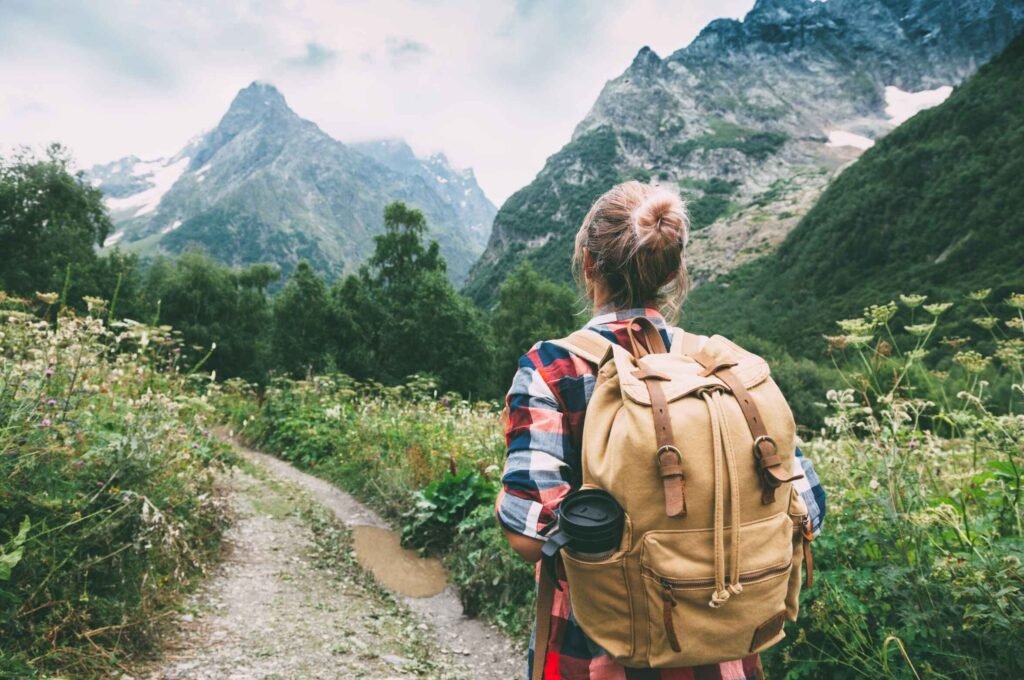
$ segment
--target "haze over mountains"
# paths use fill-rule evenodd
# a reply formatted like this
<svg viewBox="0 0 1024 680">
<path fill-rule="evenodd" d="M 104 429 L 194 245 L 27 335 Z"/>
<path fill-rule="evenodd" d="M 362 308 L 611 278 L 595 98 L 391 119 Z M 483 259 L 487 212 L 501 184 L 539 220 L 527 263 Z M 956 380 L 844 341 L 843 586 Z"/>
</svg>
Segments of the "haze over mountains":
<svg viewBox="0 0 1024 680">
<path fill-rule="evenodd" d="M 812 205 L 838 170 L 919 109 L 941 102 L 955 86 L 1005 47 L 1024 25 L 1024 0 L 759 0 L 743 21 L 720 20 L 710 23 L 693 43 L 663 59 L 645 47 L 622 75 L 609 82 L 567 146 L 551 156 L 535 180 L 510 198 L 499 210 L 486 251 L 471 273 L 466 290 L 479 303 L 490 304 L 496 286 L 518 262 L 526 258 L 551 279 L 568 281 L 572 237 L 592 200 L 616 182 L 631 178 L 680 185 L 688 196 L 694 222 L 689 255 L 693 276 L 699 284 L 774 250 Z"/>
<path fill-rule="evenodd" d="M 373 252 L 373 235 L 383 232 L 383 207 L 398 199 L 424 211 L 430 226 L 429 237 L 438 241 L 454 282 L 460 283 L 484 247 L 495 210 L 478 185 L 472 171 L 453 169 L 441 153 L 419 159 L 403 140 L 391 140 L 345 145 L 294 113 L 274 86 L 256 81 L 239 92 L 216 128 L 193 139 L 172 158 L 144 161 L 132 156 L 90 169 L 87 174 L 104 193 L 117 230 L 105 243 L 147 253 L 176 253 L 197 244 L 218 260 L 235 265 L 271 261 L 287 271 L 302 258 L 330 277 L 353 271 Z"/>
</svg>

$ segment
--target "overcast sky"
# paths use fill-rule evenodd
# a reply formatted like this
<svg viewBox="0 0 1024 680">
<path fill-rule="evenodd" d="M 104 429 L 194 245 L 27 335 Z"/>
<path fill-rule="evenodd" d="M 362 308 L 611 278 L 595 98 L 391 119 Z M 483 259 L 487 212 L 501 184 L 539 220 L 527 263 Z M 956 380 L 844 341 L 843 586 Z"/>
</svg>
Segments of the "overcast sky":
<svg viewBox="0 0 1024 680">
<path fill-rule="evenodd" d="M 280 89 L 293 109 L 342 141 L 403 136 L 420 154 L 443 150 L 457 167 L 473 167 L 485 192 L 497 205 L 533 178 L 547 157 L 564 145 L 606 81 L 620 74 L 644 44 L 663 56 L 688 44 L 706 23 L 719 16 L 743 17 L 754 0 L 280 0 L 101 0 L 0 0 L 0 146 L 39 145 L 58 140 L 69 146 L 80 168 L 132 154 L 147 158 L 174 154 L 191 137 L 214 126 L 238 90 L 254 80 L 270 81 Z"/>
</svg>

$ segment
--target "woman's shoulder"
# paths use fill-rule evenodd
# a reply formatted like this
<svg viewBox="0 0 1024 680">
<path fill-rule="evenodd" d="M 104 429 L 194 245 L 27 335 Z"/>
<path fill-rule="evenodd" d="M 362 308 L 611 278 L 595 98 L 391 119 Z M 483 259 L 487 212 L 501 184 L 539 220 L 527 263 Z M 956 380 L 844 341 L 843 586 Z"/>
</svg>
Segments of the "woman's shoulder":
<svg viewBox="0 0 1024 680">
<path fill-rule="evenodd" d="M 543 371 L 555 367 L 566 372 L 579 372 L 581 367 L 579 358 L 563 346 L 558 339 L 537 341 L 527 352 L 522 355 L 519 361 L 520 370 L 524 368 Z"/>
<path fill-rule="evenodd" d="M 539 380 L 547 385 L 551 391 L 557 395 L 572 387 L 581 380 L 594 375 L 595 367 L 574 354 L 559 343 L 557 339 L 538 341 L 520 357 L 515 383 L 526 384 Z"/>
</svg>

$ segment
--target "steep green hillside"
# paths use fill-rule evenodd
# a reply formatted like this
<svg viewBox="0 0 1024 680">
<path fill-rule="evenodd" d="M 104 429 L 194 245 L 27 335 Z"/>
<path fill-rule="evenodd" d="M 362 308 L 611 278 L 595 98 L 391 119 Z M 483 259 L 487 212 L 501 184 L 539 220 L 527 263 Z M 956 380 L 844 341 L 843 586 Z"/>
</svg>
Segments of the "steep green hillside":
<svg viewBox="0 0 1024 680">
<path fill-rule="evenodd" d="M 691 328 L 738 335 L 747 333 L 779 343 L 790 352 L 807 355 L 821 352 L 823 333 L 835 333 L 834 320 L 858 315 L 866 305 L 886 302 L 901 293 L 928 294 L 931 301 L 960 301 L 966 291 L 992 287 L 999 301 L 1012 291 L 1024 291 L 1024 37 L 1019 37 L 998 57 L 953 93 L 946 103 L 917 115 L 878 143 L 838 177 L 777 251 L 696 290 L 684 309 L 685 321 Z"/>
<path fill-rule="evenodd" d="M 569 261 L 576 229 L 567 229 L 564 225 L 579 225 L 594 200 L 621 179 L 615 168 L 622 153 L 622 141 L 609 126 L 593 130 L 577 138 L 548 160 L 543 170 L 531 184 L 515 193 L 503 204 L 498 218 L 505 227 L 519 236 L 502 246 L 503 258 L 501 262 L 489 258 L 489 252 L 473 268 L 474 274 L 463 291 L 479 302 L 489 301 L 497 295 L 499 284 L 527 257 L 547 277 L 559 283 L 569 283 L 572 279 Z M 569 184 L 560 182 L 560 178 L 570 172 L 574 173 L 576 182 Z M 498 235 L 497 229 L 492 235 L 492 244 Z"/>
</svg>

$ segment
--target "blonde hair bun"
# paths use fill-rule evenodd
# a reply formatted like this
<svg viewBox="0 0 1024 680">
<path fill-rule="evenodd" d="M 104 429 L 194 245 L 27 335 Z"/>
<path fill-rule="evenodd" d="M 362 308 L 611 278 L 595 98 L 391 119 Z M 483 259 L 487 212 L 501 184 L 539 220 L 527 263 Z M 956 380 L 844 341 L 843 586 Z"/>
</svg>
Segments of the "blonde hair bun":
<svg viewBox="0 0 1024 680">
<path fill-rule="evenodd" d="M 636 236 L 636 249 L 658 249 L 666 247 L 680 247 L 685 245 L 688 239 L 687 228 L 687 219 L 683 202 L 678 195 L 671 191 L 659 187 L 650 192 L 633 212 L 633 226 Z"/>
<path fill-rule="evenodd" d="M 640 183 L 634 180 L 618 184 L 599 197 L 591 207 L 576 235 L 573 260 L 577 279 L 592 297 L 594 282 L 601 281 L 609 298 L 608 303 L 620 310 L 655 305 L 659 306 L 667 319 L 675 320 L 689 285 L 684 254 L 689 224 L 684 204 L 678 194 L 666 187 Z"/>
</svg>

